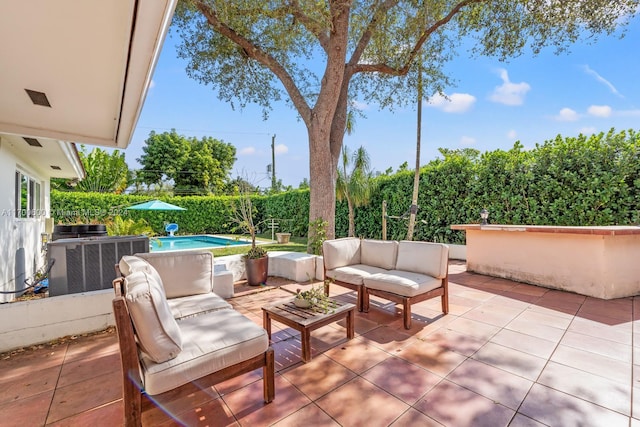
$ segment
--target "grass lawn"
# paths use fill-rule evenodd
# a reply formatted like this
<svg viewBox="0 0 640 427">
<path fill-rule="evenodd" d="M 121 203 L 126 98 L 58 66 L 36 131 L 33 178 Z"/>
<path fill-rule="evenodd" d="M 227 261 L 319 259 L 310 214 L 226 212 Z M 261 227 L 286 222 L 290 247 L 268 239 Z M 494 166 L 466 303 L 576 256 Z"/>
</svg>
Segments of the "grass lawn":
<svg viewBox="0 0 640 427">
<path fill-rule="evenodd" d="M 280 244 L 274 243 L 271 239 L 271 233 L 269 232 L 263 234 L 257 235 L 256 243 L 271 242 L 269 243 L 260 244 L 268 251 L 272 250 L 300 252 L 306 252 L 307 248 L 307 237 L 297 237 L 291 236 L 289 244 Z M 211 251 L 214 255 L 216 257 L 239 254 L 245 254 L 249 247 L 247 246 L 236 247 L 232 246 L 221 248 L 211 249 Z M 238 237 L 236 236 L 228 235 L 227 237 Z"/>
</svg>

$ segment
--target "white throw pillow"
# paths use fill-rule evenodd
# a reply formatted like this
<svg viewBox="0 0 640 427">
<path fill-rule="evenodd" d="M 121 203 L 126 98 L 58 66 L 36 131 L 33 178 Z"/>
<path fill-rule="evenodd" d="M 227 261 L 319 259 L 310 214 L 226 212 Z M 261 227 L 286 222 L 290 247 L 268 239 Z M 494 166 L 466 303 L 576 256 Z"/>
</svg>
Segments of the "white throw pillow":
<svg viewBox="0 0 640 427">
<path fill-rule="evenodd" d="M 161 286 L 163 295 L 166 297 L 166 295 L 163 282 L 157 270 L 148 262 L 144 259 L 134 255 L 124 255 L 121 259 L 119 263 L 119 268 L 121 273 L 126 277 L 133 273 L 138 271 L 142 271 L 146 272 L 152 276 Z"/>
<path fill-rule="evenodd" d="M 161 363 L 176 357 L 182 349 L 182 340 L 179 328 L 176 321 L 173 317 L 161 286 L 152 275 L 144 271 L 138 271 L 132 273 L 125 278 L 126 300 L 129 313 L 133 322 L 141 349 L 156 363 Z"/>
</svg>

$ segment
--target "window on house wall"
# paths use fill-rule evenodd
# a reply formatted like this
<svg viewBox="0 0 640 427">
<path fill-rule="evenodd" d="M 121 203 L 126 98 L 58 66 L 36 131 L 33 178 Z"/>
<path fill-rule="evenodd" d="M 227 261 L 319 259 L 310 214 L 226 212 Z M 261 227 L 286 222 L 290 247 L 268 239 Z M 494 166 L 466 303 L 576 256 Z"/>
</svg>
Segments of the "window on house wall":
<svg viewBox="0 0 640 427">
<path fill-rule="evenodd" d="M 15 218 L 35 218 L 41 216 L 41 183 L 33 178 L 20 171 L 16 171 L 15 176 L 15 205 L 16 209 L 15 214 Z"/>
</svg>

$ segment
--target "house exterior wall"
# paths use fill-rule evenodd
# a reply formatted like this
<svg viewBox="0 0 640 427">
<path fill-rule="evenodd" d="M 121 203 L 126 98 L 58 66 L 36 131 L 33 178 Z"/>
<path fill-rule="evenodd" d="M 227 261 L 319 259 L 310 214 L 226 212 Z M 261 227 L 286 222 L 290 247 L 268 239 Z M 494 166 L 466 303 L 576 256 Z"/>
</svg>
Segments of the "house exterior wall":
<svg viewBox="0 0 640 427">
<path fill-rule="evenodd" d="M 44 254 L 41 250 L 41 235 L 45 230 L 45 219 L 50 213 L 50 190 L 49 177 L 43 176 L 30 166 L 28 161 L 17 156 L 0 137 L 0 182 L 4 183 L 0 187 L 0 261 L 0 291 L 4 292 L 24 290 L 24 280 L 32 277 L 36 270 L 42 267 L 45 261 Z M 40 208 L 33 218 L 16 218 L 15 213 L 17 208 L 15 200 L 15 190 L 16 170 L 40 183 Z M 0 293 L 0 303 L 12 301 L 22 293 Z"/>
</svg>

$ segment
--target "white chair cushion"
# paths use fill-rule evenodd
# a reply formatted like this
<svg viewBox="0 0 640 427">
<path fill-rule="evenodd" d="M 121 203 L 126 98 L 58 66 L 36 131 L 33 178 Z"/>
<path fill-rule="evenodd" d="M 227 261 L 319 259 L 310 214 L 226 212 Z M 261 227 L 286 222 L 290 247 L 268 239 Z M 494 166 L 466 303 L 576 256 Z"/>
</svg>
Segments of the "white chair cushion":
<svg viewBox="0 0 640 427">
<path fill-rule="evenodd" d="M 256 356 L 266 351 L 269 344 L 267 335 L 264 329 L 234 310 L 218 310 L 178 321 L 183 338 L 183 350 L 177 357 L 163 363 L 155 363 L 143 354 L 141 358 L 143 382 L 146 392 L 151 395 L 162 393 L 222 369 Z"/>
<path fill-rule="evenodd" d="M 396 262 L 398 245 L 398 241 L 388 241 L 364 239 L 361 242 L 360 250 L 361 254 L 361 264 L 382 268 L 388 270 L 394 269 Z"/>
<path fill-rule="evenodd" d="M 362 285 L 364 277 L 367 277 L 373 274 L 385 272 L 388 271 L 381 268 L 360 264 L 352 265 L 341 267 L 331 270 L 326 270 L 326 278 L 330 278 L 336 280 L 356 285 Z"/>
<path fill-rule="evenodd" d="M 182 348 L 182 338 L 177 324 L 172 314 L 166 299 L 162 292 L 162 287 L 148 272 L 138 271 L 132 273 L 125 278 L 126 302 L 128 310 L 136 331 L 140 348 L 152 360 L 159 363 L 175 358 L 180 352 Z"/>
<path fill-rule="evenodd" d="M 404 296 L 410 297 L 422 294 L 442 286 L 442 280 L 423 274 L 412 272 L 396 270 L 392 270 L 387 273 L 379 273 L 364 278 L 364 286 L 367 288 L 385 291 Z"/>
<path fill-rule="evenodd" d="M 448 261 L 448 246 L 443 244 L 438 243 L 407 241 L 400 241 L 398 248 L 398 254 L 395 269 L 405 271 L 416 272 L 437 278 L 443 278 L 447 275 Z"/>
<path fill-rule="evenodd" d="M 211 292 L 206 294 L 201 294 L 189 296 L 170 299 L 167 301 L 173 317 L 177 319 L 181 319 L 199 314 L 222 309 L 228 309 L 233 307 L 217 294 Z"/>
<path fill-rule="evenodd" d="M 323 257 L 326 270 L 330 270 L 348 265 L 361 264 L 360 245 L 360 238 L 340 238 L 342 239 L 328 240 L 323 241 Z"/>
<path fill-rule="evenodd" d="M 192 295 L 210 293 L 213 288 L 213 255 L 207 251 L 184 251 L 186 252 L 150 253 L 140 253 L 135 255 L 142 258 L 151 264 L 158 272 L 162 280 L 167 298 L 173 298 Z"/>
<path fill-rule="evenodd" d="M 164 285 L 160 276 L 157 270 L 149 263 L 145 260 L 137 256 L 133 255 L 124 255 L 120 260 L 118 265 L 121 273 L 126 277 L 127 276 L 134 272 L 141 271 L 146 272 L 154 277 L 154 278 L 161 286 L 163 294 L 166 298 L 166 295 L 164 289 Z"/>
</svg>

